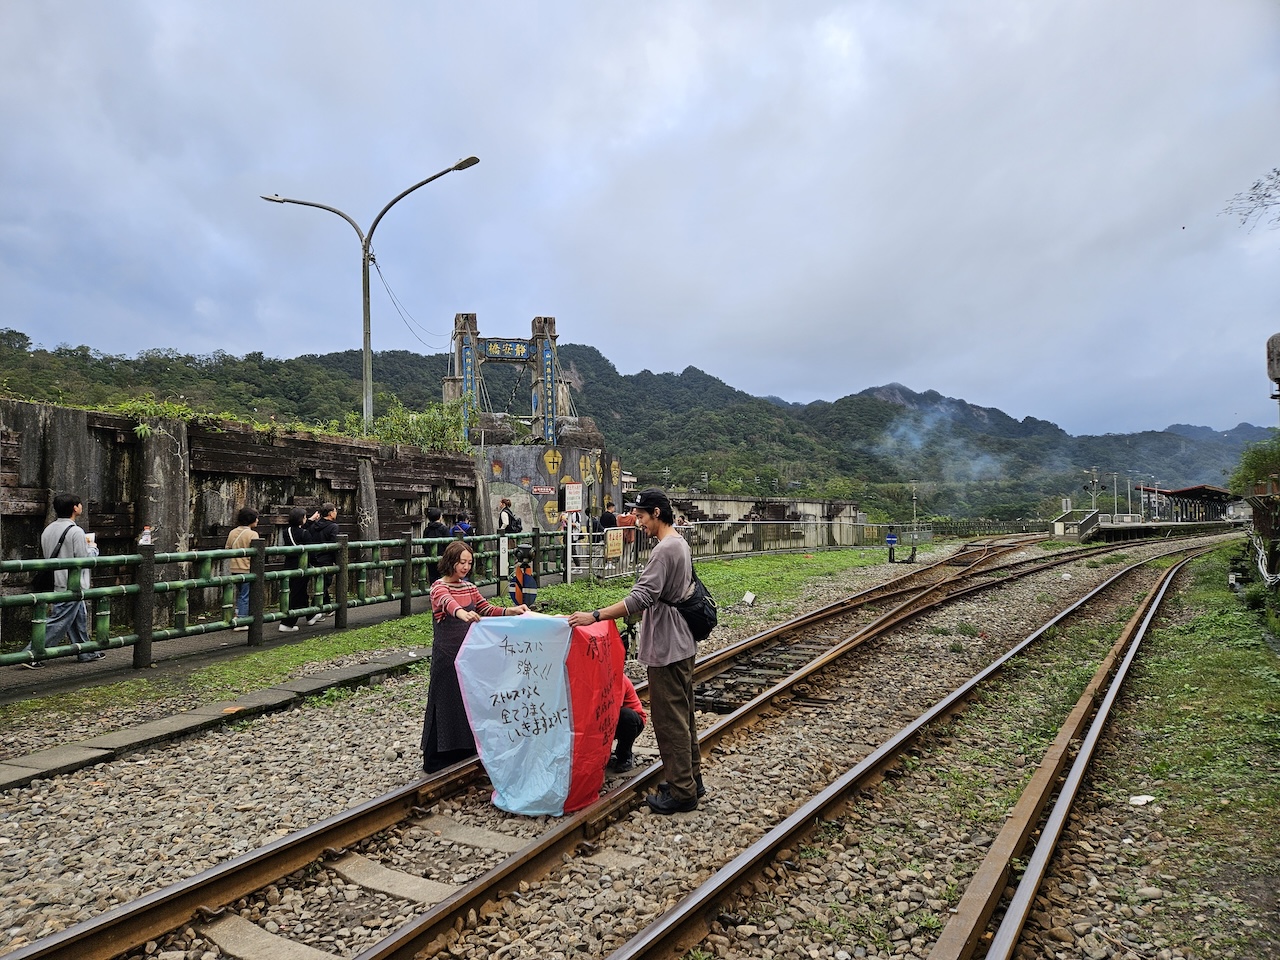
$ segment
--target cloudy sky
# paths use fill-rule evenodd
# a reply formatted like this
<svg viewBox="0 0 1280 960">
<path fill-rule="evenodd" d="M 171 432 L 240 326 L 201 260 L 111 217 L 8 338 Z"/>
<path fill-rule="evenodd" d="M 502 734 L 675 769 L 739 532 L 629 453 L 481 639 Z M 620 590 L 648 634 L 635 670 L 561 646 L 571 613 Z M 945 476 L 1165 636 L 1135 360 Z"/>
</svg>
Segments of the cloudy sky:
<svg viewBox="0 0 1280 960">
<path fill-rule="evenodd" d="M 263 202 L 260 193 L 309 200 L 345 210 L 363 229 L 399 191 L 471 154 L 482 162 L 429 184 L 391 208 L 373 236 L 377 260 L 404 316 L 374 274 L 373 348 L 444 352 L 455 312 L 477 312 L 482 336 L 527 336 L 532 316 L 555 315 L 561 342 L 594 344 L 625 373 L 700 368 L 754 395 L 830 400 L 890 381 L 1056 422 L 1074 434 L 1278 420 L 1265 369 L 1265 338 L 1280 330 L 1280 230 L 1248 227 L 1221 212 L 1228 199 L 1280 164 L 1280 6 L 1272 0 L 936 0 L 496 3 L 122 0 L 26 0 L 0 5 L 0 318 L 47 348 L 64 343 L 127 356 L 152 347 L 283 356 L 360 347 L 360 245 L 354 229 L 326 211 Z"/>
</svg>

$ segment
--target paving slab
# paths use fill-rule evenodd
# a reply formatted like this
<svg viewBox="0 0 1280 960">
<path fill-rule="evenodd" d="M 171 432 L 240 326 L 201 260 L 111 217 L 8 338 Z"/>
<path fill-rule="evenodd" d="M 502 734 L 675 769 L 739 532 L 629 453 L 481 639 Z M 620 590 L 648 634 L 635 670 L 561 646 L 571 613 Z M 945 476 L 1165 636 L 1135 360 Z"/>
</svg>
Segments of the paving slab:
<svg viewBox="0 0 1280 960">
<path fill-rule="evenodd" d="M 41 776 L 51 776 L 72 771 L 87 766 L 114 758 L 116 752 L 109 750 L 91 749 L 78 744 L 66 744 L 28 755 L 18 759 L 21 765 L 39 770 Z"/>
<path fill-rule="evenodd" d="M 93 749 L 112 750 L 118 753 L 128 752 L 153 744 L 168 741 L 217 726 L 225 722 L 225 715 L 221 713 L 212 715 L 193 712 L 179 714 L 111 732 L 83 741 L 78 745 Z"/>
<path fill-rule="evenodd" d="M 10 762 L 0 762 L 0 789 L 6 789 L 24 786 L 32 781 L 45 775 L 43 770 Z"/>
<path fill-rule="evenodd" d="M 289 705 L 298 699 L 298 694 L 289 690 L 274 687 L 248 693 L 235 700 L 208 704 L 194 709 L 188 713 L 201 715 L 252 716 Z"/>
</svg>

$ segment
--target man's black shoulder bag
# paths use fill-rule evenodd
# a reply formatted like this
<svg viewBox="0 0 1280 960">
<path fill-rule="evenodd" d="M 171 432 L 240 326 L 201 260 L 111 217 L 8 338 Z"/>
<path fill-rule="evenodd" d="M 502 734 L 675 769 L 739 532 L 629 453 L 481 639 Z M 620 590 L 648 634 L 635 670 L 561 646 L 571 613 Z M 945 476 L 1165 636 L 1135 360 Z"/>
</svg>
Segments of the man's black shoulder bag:
<svg viewBox="0 0 1280 960">
<path fill-rule="evenodd" d="M 696 642 L 705 641 L 718 623 L 718 612 L 716 602 L 699 579 L 691 562 L 692 590 L 687 597 L 673 605 L 682 615 L 689 627 Z"/>
</svg>

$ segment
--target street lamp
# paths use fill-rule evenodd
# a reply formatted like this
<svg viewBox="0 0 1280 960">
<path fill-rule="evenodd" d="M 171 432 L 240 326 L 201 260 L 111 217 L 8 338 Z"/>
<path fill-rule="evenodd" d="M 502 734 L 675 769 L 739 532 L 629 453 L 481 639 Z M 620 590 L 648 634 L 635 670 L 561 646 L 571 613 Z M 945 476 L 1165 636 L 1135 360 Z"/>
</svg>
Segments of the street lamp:
<svg viewBox="0 0 1280 960">
<path fill-rule="evenodd" d="M 371 243 L 374 232 L 379 222 L 392 206 L 409 194 L 450 172 L 466 169 L 480 162 L 476 156 L 470 156 L 415 184 L 402 192 L 385 205 L 374 219 L 367 233 L 362 230 L 352 217 L 337 208 L 319 203 L 282 197 L 278 195 L 262 196 L 264 200 L 279 203 L 289 203 L 319 208 L 340 216 L 352 226 L 360 239 L 362 251 L 363 332 L 362 376 L 363 384 L 363 427 L 366 434 L 371 429 L 373 417 L 370 303 L 370 264 L 373 260 Z"/>
</svg>

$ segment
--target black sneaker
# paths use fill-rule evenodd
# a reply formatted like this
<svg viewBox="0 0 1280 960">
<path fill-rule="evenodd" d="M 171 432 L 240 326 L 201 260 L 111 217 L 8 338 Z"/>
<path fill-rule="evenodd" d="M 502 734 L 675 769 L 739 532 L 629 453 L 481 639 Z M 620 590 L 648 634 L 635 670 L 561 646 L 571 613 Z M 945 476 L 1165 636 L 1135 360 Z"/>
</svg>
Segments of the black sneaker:
<svg viewBox="0 0 1280 960">
<path fill-rule="evenodd" d="M 697 809 L 698 801 L 696 797 L 685 800 L 677 800 L 669 793 L 661 792 L 647 796 L 646 801 L 651 811 L 663 815 L 669 815 L 680 812 L 691 812 Z"/>
<path fill-rule="evenodd" d="M 696 788 L 696 796 L 700 799 L 704 797 L 706 793 L 706 789 L 704 785 L 702 777 L 700 775 L 695 778 Z M 661 781 L 658 785 L 659 792 L 663 794 L 670 794 L 670 785 L 669 781 Z"/>
<path fill-rule="evenodd" d="M 90 662 L 106 658 L 105 657 L 105 652 L 101 651 L 95 651 L 77 657 L 78 662 Z"/>
<path fill-rule="evenodd" d="M 43 663 L 38 661 L 31 661 L 18 664 L 19 668 L 30 670 L 34 670 L 43 668 Z"/>
<path fill-rule="evenodd" d="M 636 765 L 634 757 L 630 756 L 623 758 L 613 755 L 609 760 L 606 767 L 607 771 L 613 773 L 624 773 L 633 769 Z"/>
</svg>

